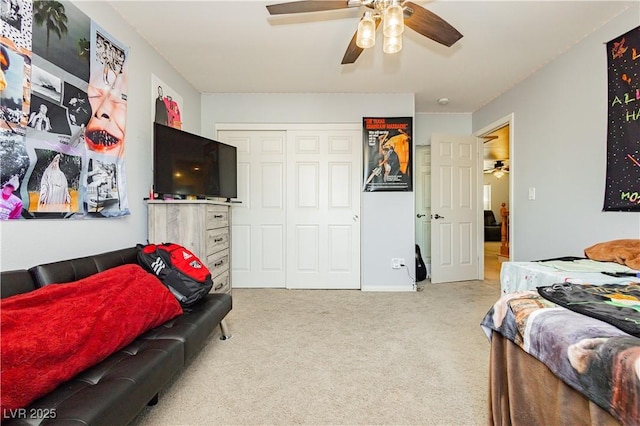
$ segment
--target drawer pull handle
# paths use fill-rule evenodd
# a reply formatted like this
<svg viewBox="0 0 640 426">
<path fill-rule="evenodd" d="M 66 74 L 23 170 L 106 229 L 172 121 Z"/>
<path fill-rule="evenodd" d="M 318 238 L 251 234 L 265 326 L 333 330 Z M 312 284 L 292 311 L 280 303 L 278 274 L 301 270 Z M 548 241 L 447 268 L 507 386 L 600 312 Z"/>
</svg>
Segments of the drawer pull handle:
<svg viewBox="0 0 640 426">
<path fill-rule="evenodd" d="M 214 215 L 214 218 L 219 219 L 223 218 L 225 216 L 221 215 Z"/>
<path fill-rule="evenodd" d="M 216 291 L 222 288 L 223 287 L 223 283 L 220 284 L 216 286 L 215 285 L 214 291 Z"/>
<path fill-rule="evenodd" d="M 224 264 L 224 262 L 222 259 L 221 261 L 214 263 L 214 267 L 216 267 L 220 266 Z"/>
<path fill-rule="evenodd" d="M 224 238 L 216 238 L 215 237 L 214 242 L 220 242 L 224 240 Z"/>
</svg>

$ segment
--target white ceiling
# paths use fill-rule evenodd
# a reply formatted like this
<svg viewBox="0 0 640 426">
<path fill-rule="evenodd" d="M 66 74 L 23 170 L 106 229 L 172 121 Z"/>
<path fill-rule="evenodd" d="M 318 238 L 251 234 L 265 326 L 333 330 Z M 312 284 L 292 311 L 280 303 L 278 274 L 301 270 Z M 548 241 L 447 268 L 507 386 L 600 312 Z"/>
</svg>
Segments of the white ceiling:
<svg viewBox="0 0 640 426">
<path fill-rule="evenodd" d="M 218 0 L 200 1 L 121 1 L 109 1 L 117 12 L 171 63 L 183 77 L 202 93 L 416 93 L 416 112 L 473 112 L 526 78 L 637 1 L 456 1 L 452 0 L 414 1 L 438 15 L 460 31 L 464 37 L 449 49 L 407 28 L 404 33 L 403 50 L 395 55 L 383 54 L 379 30 L 376 46 L 365 51 L 353 65 L 340 65 L 341 60 L 365 7 L 291 15 L 269 16 L 265 5 L 287 1 Z M 436 100 L 449 97 L 449 104 L 441 107 Z"/>
</svg>

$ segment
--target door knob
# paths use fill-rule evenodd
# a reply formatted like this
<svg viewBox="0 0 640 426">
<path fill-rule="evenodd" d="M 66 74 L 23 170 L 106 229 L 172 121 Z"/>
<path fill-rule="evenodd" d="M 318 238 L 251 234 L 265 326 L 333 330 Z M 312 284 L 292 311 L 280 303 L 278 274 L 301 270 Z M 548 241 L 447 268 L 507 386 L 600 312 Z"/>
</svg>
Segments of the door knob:
<svg viewBox="0 0 640 426">
<path fill-rule="evenodd" d="M 433 217 L 433 218 L 438 219 L 444 218 L 444 216 L 440 216 L 440 215 L 436 213 Z"/>
<path fill-rule="evenodd" d="M 424 214 L 417 214 L 417 217 L 420 218 L 424 217 L 426 215 Z"/>
</svg>

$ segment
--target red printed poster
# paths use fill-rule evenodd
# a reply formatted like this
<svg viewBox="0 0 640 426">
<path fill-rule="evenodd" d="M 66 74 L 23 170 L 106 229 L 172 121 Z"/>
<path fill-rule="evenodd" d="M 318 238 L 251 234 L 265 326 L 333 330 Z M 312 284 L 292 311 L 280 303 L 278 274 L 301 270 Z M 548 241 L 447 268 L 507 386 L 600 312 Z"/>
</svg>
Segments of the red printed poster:
<svg viewBox="0 0 640 426">
<path fill-rule="evenodd" d="M 366 116 L 363 120 L 364 180 L 363 192 L 384 191 L 397 191 L 412 192 L 412 125 L 413 121 L 412 117 L 376 118 Z"/>
</svg>

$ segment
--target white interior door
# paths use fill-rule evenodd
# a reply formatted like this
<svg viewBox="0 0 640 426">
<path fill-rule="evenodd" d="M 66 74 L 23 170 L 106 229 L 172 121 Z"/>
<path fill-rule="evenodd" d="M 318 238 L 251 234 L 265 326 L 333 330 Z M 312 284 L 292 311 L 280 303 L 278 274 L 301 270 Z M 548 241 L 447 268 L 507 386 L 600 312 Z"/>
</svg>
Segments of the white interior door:
<svg viewBox="0 0 640 426">
<path fill-rule="evenodd" d="M 287 132 L 288 169 L 287 177 L 287 288 L 344 289 L 360 289 L 360 180 L 362 167 L 361 130 L 343 130 L 321 129 L 317 130 L 293 130 Z"/>
<path fill-rule="evenodd" d="M 427 268 L 428 275 L 430 276 L 431 264 L 431 223 L 430 219 L 431 211 L 431 146 L 420 145 L 416 147 L 415 163 L 416 177 L 416 215 L 415 222 L 416 236 L 415 234 L 416 242 L 420 248 L 423 260 Z"/>
<path fill-rule="evenodd" d="M 476 137 L 438 134 L 433 134 L 431 140 L 431 168 L 432 172 L 431 197 L 431 262 L 431 283 L 471 280 L 479 278 L 478 237 L 478 188 L 479 164 Z"/>
<path fill-rule="evenodd" d="M 286 283 L 286 231 L 285 227 L 286 211 L 286 131 L 250 131 L 222 130 L 217 132 L 217 140 L 238 147 L 238 200 L 242 202 L 232 206 L 231 249 L 232 282 L 234 287 L 261 287 L 284 288 Z"/>
</svg>

